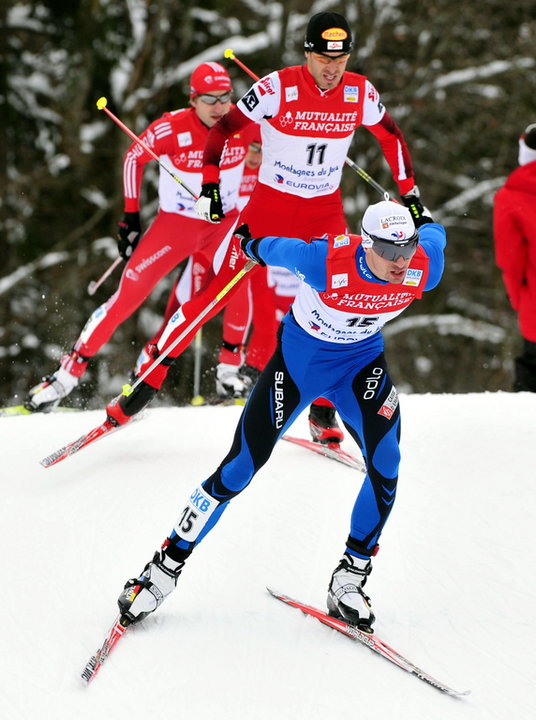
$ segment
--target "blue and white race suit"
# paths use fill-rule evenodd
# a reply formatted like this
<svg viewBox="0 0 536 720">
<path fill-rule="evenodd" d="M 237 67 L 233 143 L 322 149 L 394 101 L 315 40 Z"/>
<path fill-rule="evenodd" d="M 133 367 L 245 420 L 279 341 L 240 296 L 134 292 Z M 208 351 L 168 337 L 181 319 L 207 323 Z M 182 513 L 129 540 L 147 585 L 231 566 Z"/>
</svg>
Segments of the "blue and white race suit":
<svg viewBox="0 0 536 720">
<path fill-rule="evenodd" d="M 255 253 L 268 264 L 287 268 L 301 277 L 301 286 L 291 309 L 280 325 L 277 348 L 251 393 L 238 424 L 231 449 L 218 468 L 194 491 L 168 539 L 168 551 L 178 558 L 186 557 L 215 524 L 230 501 L 248 485 L 255 474 L 267 461 L 276 443 L 306 407 L 321 394 L 332 401 L 350 434 L 360 447 L 367 465 L 367 472 L 352 509 L 346 552 L 366 558 L 375 554 L 380 536 L 394 503 L 400 458 L 400 411 L 397 394 L 386 365 L 381 327 L 426 291 L 433 289 L 440 281 L 444 267 L 445 229 L 437 223 L 426 223 L 420 229 L 420 243 L 402 284 L 382 282 L 371 273 L 358 235 L 315 239 L 310 244 L 296 238 L 266 237 L 256 242 Z M 342 261 L 337 259 L 338 250 L 345 253 Z"/>
</svg>

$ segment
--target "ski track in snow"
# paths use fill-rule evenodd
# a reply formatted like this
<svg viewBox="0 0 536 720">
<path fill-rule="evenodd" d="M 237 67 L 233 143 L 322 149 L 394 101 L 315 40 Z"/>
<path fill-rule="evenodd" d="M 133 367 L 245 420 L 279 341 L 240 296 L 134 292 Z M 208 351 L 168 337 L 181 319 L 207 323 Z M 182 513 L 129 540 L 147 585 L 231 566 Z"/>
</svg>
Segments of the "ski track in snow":
<svg viewBox="0 0 536 720">
<path fill-rule="evenodd" d="M 334 717 L 359 717 L 377 720 L 533 720 L 536 701 L 534 539 L 536 512 L 533 460 L 535 447 L 534 394 L 487 393 L 462 395 L 402 395 L 402 462 L 397 499 L 367 586 L 377 615 L 377 634 L 422 668 L 455 688 L 473 690 L 469 698 L 451 699 L 342 636 L 268 596 L 266 585 L 322 608 L 329 578 L 344 548 L 349 516 L 363 474 L 288 443 L 281 443 L 245 492 L 232 502 L 216 528 L 191 556 L 174 592 L 154 615 L 127 631 L 89 688 L 78 679 L 81 669 L 102 641 L 116 614 L 116 599 L 125 581 L 140 572 L 172 527 L 191 489 L 213 471 L 229 449 L 240 407 L 151 409 L 144 420 L 45 471 L 38 460 L 102 421 L 103 411 L 1 419 L 2 499 L 0 518 L 3 575 L 2 610 L 2 716 L 11 720 L 129 719 L 133 717 L 186 717 L 190 720 L 323 720 Z M 305 413 L 290 434 L 307 436 Z M 349 439 L 344 448 L 358 451 Z"/>
</svg>

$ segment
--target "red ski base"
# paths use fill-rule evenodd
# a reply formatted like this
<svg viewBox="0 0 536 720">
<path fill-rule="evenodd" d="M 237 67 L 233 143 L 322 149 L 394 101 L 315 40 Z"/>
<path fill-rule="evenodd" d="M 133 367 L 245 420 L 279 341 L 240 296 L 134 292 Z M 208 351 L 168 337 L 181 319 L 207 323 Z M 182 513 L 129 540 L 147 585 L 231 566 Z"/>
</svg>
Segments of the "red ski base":
<svg viewBox="0 0 536 720">
<path fill-rule="evenodd" d="M 338 443 L 330 443 L 326 445 L 310 440 L 287 435 L 283 435 L 281 439 L 293 443 L 310 450 L 318 454 L 341 463 L 365 473 L 366 473 L 366 466 L 363 460 L 358 458 L 342 449 Z"/>
<path fill-rule="evenodd" d="M 102 645 L 90 659 L 81 673 L 81 677 L 84 682 L 88 683 L 93 679 L 120 638 L 121 638 L 128 626 L 128 620 L 119 615 L 116 619 Z"/>
<path fill-rule="evenodd" d="M 343 620 L 331 616 L 321 610 L 295 600 L 270 588 L 266 588 L 272 595 L 279 600 L 315 618 L 324 624 L 336 630 L 347 637 L 363 644 L 373 651 L 407 672 L 413 674 L 423 681 L 444 693 L 456 697 L 468 695 L 471 691 L 457 691 L 438 680 L 421 669 L 380 639 L 377 635 L 364 632 Z"/>
</svg>

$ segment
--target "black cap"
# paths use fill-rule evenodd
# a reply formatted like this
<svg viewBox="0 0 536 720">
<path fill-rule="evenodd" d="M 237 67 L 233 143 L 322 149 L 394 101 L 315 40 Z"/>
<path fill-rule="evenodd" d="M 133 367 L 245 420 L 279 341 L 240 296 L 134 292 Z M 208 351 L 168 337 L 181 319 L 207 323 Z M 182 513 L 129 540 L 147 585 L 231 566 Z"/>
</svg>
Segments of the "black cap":
<svg viewBox="0 0 536 720">
<path fill-rule="evenodd" d="M 353 49 L 352 34 L 350 27 L 344 16 L 334 12 L 321 12 L 312 16 L 309 21 L 306 32 L 304 47 L 305 51 L 321 53 L 332 52 L 338 52 L 342 54 L 350 53 Z"/>
</svg>

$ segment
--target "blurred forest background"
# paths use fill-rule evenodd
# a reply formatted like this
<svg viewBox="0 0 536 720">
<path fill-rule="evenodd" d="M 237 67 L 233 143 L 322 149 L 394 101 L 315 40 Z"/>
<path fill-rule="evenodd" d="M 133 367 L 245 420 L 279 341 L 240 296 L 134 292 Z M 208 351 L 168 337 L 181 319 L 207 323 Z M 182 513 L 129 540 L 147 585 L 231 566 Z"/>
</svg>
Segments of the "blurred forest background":
<svg viewBox="0 0 536 720">
<path fill-rule="evenodd" d="M 87 283 L 98 278 L 116 257 L 115 224 L 122 216 L 122 157 L 131 141 L 95 104 L 99 96 L 107 96 L 110 109 L 137 133 L 164 111 L 186 106 L 189 74 L 200 61 L 217 60 L 228 66 L 238 98 L 250 85 L 249 77 L 223 55 L 229 47 L 258 75 L 303 61 L 303 36 L 309 16 L 323 9 L 345 13 L 355 30 L 356 49 L 347 68 L 367 75 L 379 90 L 385 105 L 402 129 L 409 144 L 423 201 L 448 231 L 447 265 L 442 285 L 385 329 L 387 352 L 394 381 L 402 392 L 476 392 L 511 389 L 513 359 L 520 345 L 515 315 L 510 308 L 493 258 L 492 203 L 494 193 L 517 164 L 517 138 L 527 124 L 536 121 L 536 5 L 533 0 L 484 0 L 476 4 L 460 0 L 351 0 L 340 2 L 206 0 L 201 7 L 196 0 L 5 0 L 0 11 L 0 182 L 2 188 L 0 214 L 0 405 L 15 403 L 44 375 L 54 370 L 63 351 L 69 350 L 91 312 L 112 294 L 119 279 L 119 270 L 90 298 Z M 93 361 L 83 383 L 66 403 L 100 407 L 119 391 L 145 339 L 158 327 L 173 277 L 163 280 L 139 312 L 125 323 Z M 376 141 L 365 129 L 357 131 L 349 156 L 389 190 L 396 191 Z M 193 353 L 191 347 L 174 366 L 159 403 L 188 403 L 192 395 Z M 343 186 L 348 221 L 355 230 L 363 209 L 380 196 L 347 166 Z M 207 324 L 203 339 L 203 394 L 213 393 L 213 369 L 221 334 L 221 317 Z M 157 167 L 146 168 L 142 221 L 146 228 L 156 210 Z"/>
</svg>

